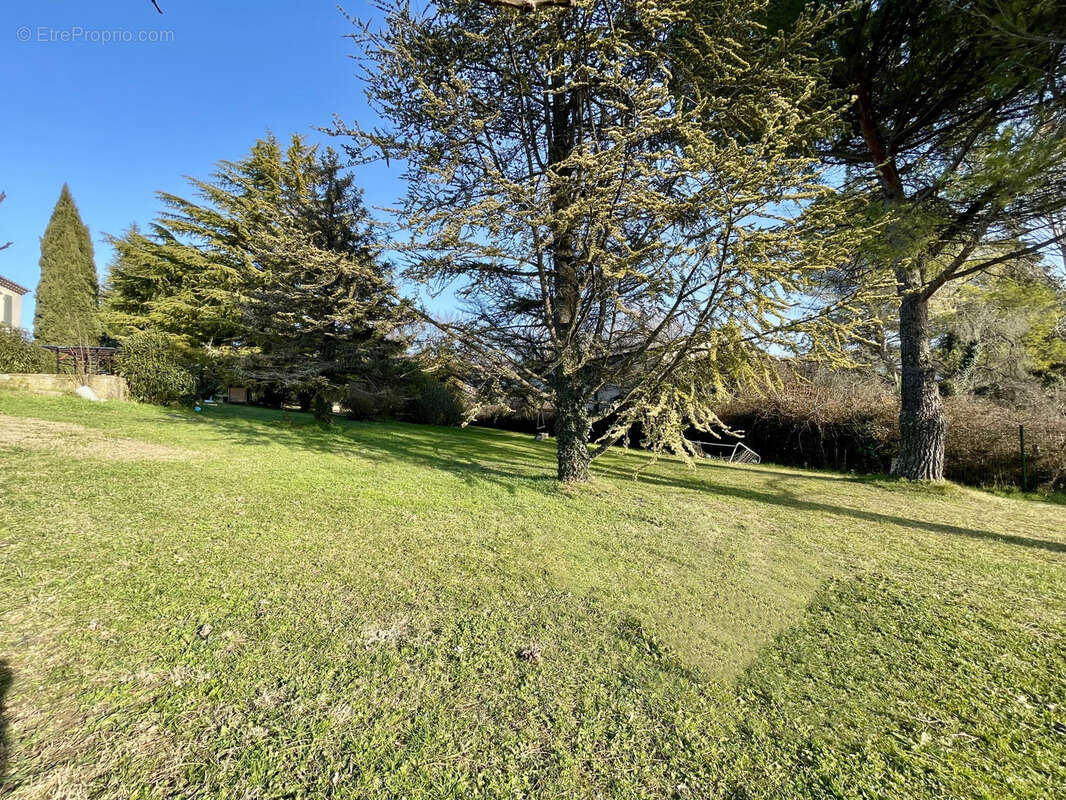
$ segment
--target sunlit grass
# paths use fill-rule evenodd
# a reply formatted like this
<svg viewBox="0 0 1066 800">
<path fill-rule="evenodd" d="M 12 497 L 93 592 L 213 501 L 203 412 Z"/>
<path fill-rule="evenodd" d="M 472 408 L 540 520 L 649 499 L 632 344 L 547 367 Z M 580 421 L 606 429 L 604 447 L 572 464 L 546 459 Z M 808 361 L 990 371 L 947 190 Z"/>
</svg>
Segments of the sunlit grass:
<svg viewBox="0 0 1066 800">
<path fill-rule="evenodd" d="M 224 408 L 195 414 L 133 405 L 0 394 L 0 688 L 8 749 L 0 791 L 16 797 L 874 797 L 1052 797 L 1066 781 L 1066 507 L 947 487 L 921 487 L 780 468 L 662 462 L 636 475 L 645 455 L 616 452 L 597 464 L 593 485 L 569 491 L 553 482 L 553 444 L 495 431 L 345 423 L 324 430 L 300 414 Z"/>
</svg>

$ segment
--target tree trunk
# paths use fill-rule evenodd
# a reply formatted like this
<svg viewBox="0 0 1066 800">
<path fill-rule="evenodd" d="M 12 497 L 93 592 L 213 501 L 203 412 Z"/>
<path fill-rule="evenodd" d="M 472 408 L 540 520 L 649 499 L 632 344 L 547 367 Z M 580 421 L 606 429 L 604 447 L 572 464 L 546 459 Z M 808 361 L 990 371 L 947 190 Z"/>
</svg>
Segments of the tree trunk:
<svg viewBox="0 0 1066 800">
<path fill-rule="evenodd" d="M 903 295 L 900 307 L 901 380 L 900 451 L 895 470 L 895 475 L 916 480 L 939 480 L 943 479 L 946 423 L 930 354 L 928 323 L 928 301 L 917 292 L 911 291 Z"/>
<path fill-rule="evenodd" d="M 589 468 L 591 459 L 588 446 L 590 425 L 588 419 L 587 399 L 580 382 L 572 376 L 566 376 L 560 366 L 556 375 L 555 399 L 556 405 L 556 428 L 558 476 L 559 480 L 566 483 L 575 483 L 588 481 L 590 476 Z"/>
<path fill-rule="evenodd" d="M 893 474 L 915 480 L 942 480 L 944 467 L 945 420 L 930 354 L 928 324 L 928 299 L 920 292 L 925 283 L 924 270 L 920 267 L 897 267 L 897 280 L 901 298 L 900 315 L 901 368 L 900 381 L 901 402 L 900 419 L 901 446 Z M 872 81 L 861 71 L 855 75 L 858 120 L 889 208 L 897 208 L 908 202 L 893 152 L 886 145 L 877 124 L 872 96 Z M 888 230 L 889 241 L 900 256 L 906 249 L 905 235 L 896 222 Z"/>
<path fill-rule="evenodd" d="M 552 191 L 552 209 L 558 221 L 551 245 L 553 268 L 552 302 L 553 315 L 550 321 L 556 342 L 558 363 L 554 376 L 558 477 L 564 483 L 587 482 L 590 476 L 588 400 L 579 370 L 584 354 L 577 320 L 580 302 L 580 286 L 572 223 L 566 220 L 573 201 L 572 168 L 564 164 L 574 146 L 573 99 L 565 89 L 565 81 L 558 53 L 553 58 L 551 117 L 552 134 L 548 154 L 549 165 L 557 172 L 557 184 Z M 562 21 L 560 17 L 558 34 L 562 36 Z"/>
</svg>

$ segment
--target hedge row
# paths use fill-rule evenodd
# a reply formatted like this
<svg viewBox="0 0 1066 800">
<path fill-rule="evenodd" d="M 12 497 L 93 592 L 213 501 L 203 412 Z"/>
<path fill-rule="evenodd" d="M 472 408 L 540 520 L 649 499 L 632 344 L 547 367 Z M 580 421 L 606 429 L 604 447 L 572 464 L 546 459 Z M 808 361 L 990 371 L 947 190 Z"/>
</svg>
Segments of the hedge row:
<svg viewBox="0 0 1066 800">
<path fill-rule="evenodd" d="M 722 409 L 720 416 L 729 427 L 744 432 L 743 441 L 763 456 L 764 460 L 793 466 L 873 473 L 887 473 L 898 448 L 898 396 L 889 388 L 872 381 L 838 379 L 806 384 L 792 384 L 762 396 L 738 399 Z M 1020 425 L 1025 431 L 1029 486 L 1058 491 L 1066 490 L 1066 416 L 1049 399 L 1034 398 L 1010 409 L 986 399 L 963 396 L 944 398 L 946 423 L 946 478 L 962 483 L 983 486 L 1017 486 L 1021 482 Z"/>
<path fill-rule="evenodd" d="M 18 374 L 23 373 L 36 373 L 48 371 L 52 363 L 52 355 L 32 341 L 24 330 L 0 324 L 0 373 Z"/>
</svg>

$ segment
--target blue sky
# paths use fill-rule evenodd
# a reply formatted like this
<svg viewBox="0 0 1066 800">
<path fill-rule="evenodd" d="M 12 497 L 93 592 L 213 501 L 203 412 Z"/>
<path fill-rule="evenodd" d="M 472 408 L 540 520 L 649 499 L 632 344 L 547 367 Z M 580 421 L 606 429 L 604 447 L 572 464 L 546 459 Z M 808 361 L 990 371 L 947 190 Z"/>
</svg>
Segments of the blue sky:
<svg viewBox="0 0 1066 800">
<path fill-rule="evenodd" d="M 154 193 L 159 189 L 187 195 L 183 176 L 207 177 L 216 161 L 241 157 L 256 138 L 271 130 L 282 139 L 297 131 L 324 142 L 315 127 L 329 125 L 335 112 L 348 121 L 371 119 L 350 57 L 354 44 L 342 37 L 352 29 L 334 0 L 158 0 L 165 13 L 160 17 L 148 0 L 4 0 L 0 7 L 0 73 L 3 77 L 0 136 L 0 188 L 9 195 L 0 208 L 0 241 L 13 240 L 13 247 L 0 253 L 0 273 L 34 291 L 38 281 L 39 242 L 63 183 L 67 181 L 95 243 L 97 269 L 103 279 L 112 254 L 104 234 L 120 234 L 134 222 L 145 225 L 161 210 Z M 363 167 L 357 177 L 371 205 L 388 205 L 402 190 L 394 167 Z M 348 0 L 343 7 L 354 16 L 368 16 L 372 8 L 361 0 Z M 32 327 L 33 301 L 29 295 L 23 313 L 25 327 Z"/>
</svg>

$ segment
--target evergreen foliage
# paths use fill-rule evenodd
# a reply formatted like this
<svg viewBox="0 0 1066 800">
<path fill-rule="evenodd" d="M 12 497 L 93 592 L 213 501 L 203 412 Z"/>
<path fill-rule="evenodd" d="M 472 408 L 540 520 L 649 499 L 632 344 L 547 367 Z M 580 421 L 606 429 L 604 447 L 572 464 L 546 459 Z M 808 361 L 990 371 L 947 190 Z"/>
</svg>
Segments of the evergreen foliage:
<svg viewBox="0 0 1066 800">
<path fill-rule="evenodd" d="M 192 375 L 183 365 L 174 350 L 170 339 L 161 333 L 143 332 L 129 337 L 123 341 L 116 357 L 117 372 L 126 380 L 133 398 L 143 402 L 163 405 L 185 401 L 191 399 L 195 385 Z"/>
<path fill-rule="evenodd" d="M 255 143 L 248 156 L 238 162 L 222 162 L 209 181 L 190 179 L 199 197 L 198 202 L 167 193 L 160 194 L 169 209 L 146 234 L 134 229 L 114 242 L 118 255 L 112 269 L 106 306 L 108 323 L 117 334 L 138 330 L 164 332 L 198 357 L 225 361 L 247 381 L 274 395 L 294 399 L 328 417 L 333 400 L 311 401 L 317 395 L 334 399 L 347 381 L 381 379 L 403 346 L 395 336 L 403 311 L 352 175 L 345 173 L 334 151 L 320 152 L 296 136 L 284 150 L 272 135 Z"/>
<path fill-rule="evenodd" d="M 427 319 L 458 341 L 484 387 L 517 386 L 555 408 L 559 479 L 578 482 L 588 477 L 591 398 L 606 385 L 622 387 L 621 398 L 604 412 L 617 420 L 601 444 L 619 441 L 638 422 L 652 450 L 685 452 L 684 429 L 716 430 L 715 393 L 736 379 L 765 377 L 765 347 L 805 348 L 812 355 L 834 351 L 841 340 L 840 319 L 813 318 L 790 304 L 816 272 L 845 258 L 844 242 L 825 235 L 801 237 L 802 210 L 809 201 L 829 194 L 803 141 L 835 124 L 832 111 L 809 109 L 818 84 L 802 45 L 817 29 L 806 21 L 790 37 L 765 35 L 758 0 L 728 0 L 713 14 L 684 0 L 652 4 L 619 0 L 584 0 L 527 14 L 473 0 L 454 0 L 425 15 L 400 2 L 390 4 L 382 27 L 359 36 L 370 98 L 389 127 L 375 131 L 353 130 L 356 152 L 380 152 L 405 164 L 408 189 L 398 219 L 410 236 L 408 276 L 433 288 L 451 284 L 465 307 L 460 320 Z M 827 202 L 820 225 L 839 218 Z"/>
<path fill-rule="evenodd" d="M 51 362 L 52 355 L 29 339 L 25 331 L 5 325 L 0 325 L 0 373 L 38 373 L 44 371 Z"/>
<path fill-rule="evenodd" d="M 413 394 L 406 412 L 407 419 L 416 423 L 444 426 L 458 426 L 464 421 L 465 411 L 462 399 L 454 386 L 431 375 L 419 374 L 412 382 Z"/>
<path fill-rule="evenodd" d="M 859 221 L 879 221 L 885 232 L 877 248 L 867 253 L 870 268 L 893 279 L 898 299 L 901 397 L 899 474 L 914 479 L 940 479 L 944 473 L 945 420 L 940 405 L 936 365 L 931 346 L 930 299 L 949 284 L 1023 258 L 1054 250 L 1066 234 L 1054 225 L 1066 204 L 1066 56 L 1066 18 L 1059 3 L 1042 0 L 902 0 L 898 2 L 813 0 L 805 5 L 833 9 L 833 26 L 822 42 L 827 56 L 833 59 L 832 83 L 847 103 L 847 124 L 824 142 L 828 159 L 847 168 L 848 188 L 867 205 Z M 784 0 L 773 7 L 781 19 L 805 4 Z"/>
<path fill-rule="evenodd" d="M 1066 286 L 1054 275 L 1052 263 L 1028 258 L 1001 265 L 994 271 L 978 273 L 948 284 L 931 299 L 929 307 L 929 333 L 931 345 L 931 362 L 941 395 L 978 394 L 1008 401 L 1066 383 Z M 892 296 L 870 296 L 864 304 L 865 320 L 848 347 L 861 368 L 882 378 L 898 388 L 900 373 L 899 297 Z"/>
<path fill-rule="evenodd" d="M 35 340 L 43 344 L 92 346 L 98 343 L 103 330 L 99 314 L 99 289 L 90 234 L 81 218 L 68 186 L 64 184 L 41 243 L 40 280 L 37 288 L 34 327 Z"/>
<path fill-rule="evenodd" d="M 1002 274 L 982 274 L 956 287 L 947 287 L 933 307 L 932 324 L 937 337 L 934 357 L 940 374 L 944 376 L 941 386 L 944 394 L 972 393 L 991 396 L 1010 401 L 1038 386 L 1061 383 L 1066 374 L 1066 291 L 1041 270 L 1017 267 Z"/>
</svg>

